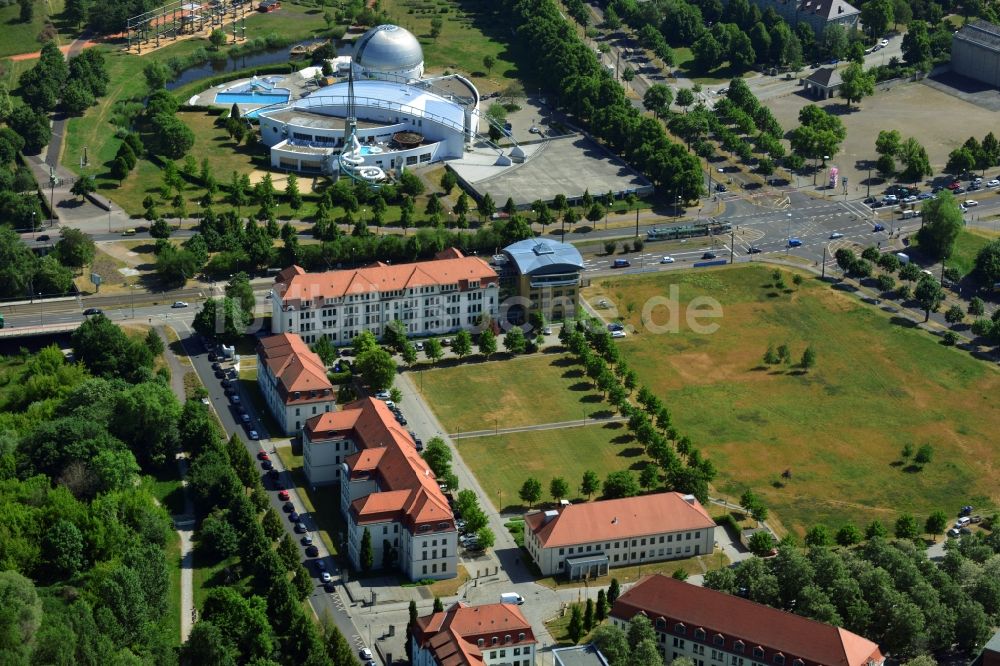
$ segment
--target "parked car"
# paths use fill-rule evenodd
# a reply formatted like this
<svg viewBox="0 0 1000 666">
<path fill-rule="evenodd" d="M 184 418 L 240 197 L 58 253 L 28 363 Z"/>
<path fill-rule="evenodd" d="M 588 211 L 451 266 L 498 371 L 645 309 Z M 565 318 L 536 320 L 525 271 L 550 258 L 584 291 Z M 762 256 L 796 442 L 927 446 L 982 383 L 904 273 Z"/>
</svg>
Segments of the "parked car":
<svg viewBox="0 0 1000 666">
<path fill-rule="evenodd" d="M 423 351 L 424 347 L 424 343 L 419 341 L 414 344 L 415 351 Z"/>
<path fill-rule="evenodd" d="M 986 184 L 987 187 L 995 187 L 1000 186 L 1000 179 L 990 179 Z"/>
<path fill-rule="evenodd" d="M 320 575 L 320 579 L 324 584 L 332 582 L 332 577 L 329 572 L 323 571 Z"/>
<path fill-rule="evenodd" d="M 359 650 L 359 656 L 362 661 L 367 661 L 373 659 L 373 655 L 370 649 L 366 647 L 364 647 Z"/>
<path fill-rule="evenodd" d="M 287 513 L 290 513 L 294 511 L 294 504 L 289 501 L 285 501 L 282 506 L 282 510 Z"/>
<path fill-rule="evenodd" d="M 251 423 L 250 422 L 250 417 L 249 415 L 244 413 L 240 415 L 240 419 L 242 423 L 247 424 Z"/>
<path fill-rule="evenodd" d="M 934 198 L 934 194 L 932 193 L 928 193 L 924 192 L 926 193 L 920 193 L 917 197 L 918 200 L 924 200 Z"/>
<path fill-rule="evenodd" d="M 282 490 L 278 492 L 278 496 L 279 500 L 285 502 L 289 501 L 290 497 L 290 493 L 286 490 Z"/>
<path fill-rule="evenodd" d="M 614 338 L 623 338 L 627 335 L 625 331 L 623 330 L 616 330 L 611 333 L 611 337 Z"/>
<path fill-rule="evenodd" d="M 888 39 L 881 39 L 879 43 L 879 47 L 883 48 L 887 47 L 889 43 Z"/>
<path fill-rule="evenodd" d="M 262 469 L 267 470 L 272 470 L 273 466 L 270 460 L 264 460 L 261 464 Z"/>
<path fill-rule="evenodd" d="M 955 180 L 950 183 L 946 186 L 947 188 L 948 189 L 953 191 L 959 189 L 961 186 L 959 181 Z"/>
<path fill-rule="evenodd" d="M 260 460 L 268 460 L 269 458 L 269 454 L 264 450 L 260 450 L 257 454 L 257 458 Z"/>
<path fill-rule="evenodd" d="M 317 546 L 313 545 L 309 545 L 305 547 L 304 551 L 307 557 L 319 557 L 319 552 Z"/>
<path fill-rule="evenodd" d="M 294 531 L 301 534 L 308 532 L 308 528 L 302 523 L 300 522 L 295 524 Z"/>
<path fill-rule="evenodd" d="M 241 401 L 240 396 L 235 394 L 235 391 L 234 393 L 231 397 L 231 399 L 233 403 L 238 405 Z"/>
<path fill-rule="evenodd" d="M 296 523 L 300 522 L 300 517 L 298 513 L 294 511 L 289 514 L 289 520 L 294 523 Z"/>
<path fill-rule="evenodd" d="M 390 392 L 385 389 L 376 392 L 375 397 L 380 400 L 389 400 L 390 396 Z"/>
<path fill-rule="evenodd" d="M 972 505 L 966 505 L 961 508 L 959 513 L 959 517 L 969 516 L 974 509 Z"/>
<path fill-rule="evenodd" d="M 721 183 L 716 183 L 715 188 L 716 192 L 726 192 L 727 190 L 725 184 Z"/>
<path fill-rule="evenodd" d="M 960 186 L 953 190 L 954 195 L 955 194 L 961 194 L 966 192 L 965 188 Z"/>
<path fill-rule="evenodd" d="M 305 546 L 311 545 L 313 542 L 313 540 L 310 534 L 305 534 L 301 539 L 301 543 Z"/>
<path fill-rule="evenodd" d="M 613 332 L 617 330 L 624 330 L 624 324 L 617 322 L 613 322 L 606 325 L 609 332 Z"/>
</svg>

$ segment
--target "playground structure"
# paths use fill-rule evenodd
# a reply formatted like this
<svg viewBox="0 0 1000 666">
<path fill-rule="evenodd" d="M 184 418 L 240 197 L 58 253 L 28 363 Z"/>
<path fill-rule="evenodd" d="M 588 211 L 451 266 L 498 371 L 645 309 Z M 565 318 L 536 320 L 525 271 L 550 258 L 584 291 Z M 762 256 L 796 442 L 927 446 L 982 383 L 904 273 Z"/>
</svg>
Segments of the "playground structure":
<svg viewBox="0 0 1000 666">
<path fill-rule="evenodd" d="M 151 11 L 127 19 L 126 36 L 127 51 L 138 55 L 160 47 L 163 41 L 173 42 L 180 38 L 195 36 L 206 36 L 216 29 L 222 29 L 227 36 L 227 43 L 237 43 L 246 39 L 246 16 L 253 11 L 251 2 L 236 0 L 211 0 L 202 4 L 186 0 L 176 0 Z"/>
</svg>

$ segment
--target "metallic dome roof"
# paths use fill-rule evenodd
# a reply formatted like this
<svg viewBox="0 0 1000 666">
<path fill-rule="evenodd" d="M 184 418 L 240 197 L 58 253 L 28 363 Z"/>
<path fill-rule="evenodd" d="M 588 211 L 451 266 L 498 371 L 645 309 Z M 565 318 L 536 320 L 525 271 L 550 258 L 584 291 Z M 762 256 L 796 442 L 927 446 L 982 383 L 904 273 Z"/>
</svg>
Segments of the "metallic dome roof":
<svg viewBox="0 0 1000 666">
<path fill-rule="evenodd" d="M 422 49 L 419 43 L 412 33 L 401 27 L 394 25 L 385 24 L 372 28 L 359 39 L 355 49 L 354 62 L 363 69 L 375 72 L 389 72 L 412 69 L 421 65 L 424 60 Z"/>
</svg>

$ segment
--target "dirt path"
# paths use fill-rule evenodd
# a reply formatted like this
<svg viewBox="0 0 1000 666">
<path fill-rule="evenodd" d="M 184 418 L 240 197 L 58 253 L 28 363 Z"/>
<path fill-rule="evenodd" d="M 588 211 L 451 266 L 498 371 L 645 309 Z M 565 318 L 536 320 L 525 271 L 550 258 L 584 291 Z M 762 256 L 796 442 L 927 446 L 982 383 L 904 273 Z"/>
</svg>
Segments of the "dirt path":
<svg viewBox="0 0 1000 666">
<path fill-rule="evenodd" d="M 78 46 L 79 39 L 73 42 L 59 47 L 61 52 L 68 57 L 71 55 L 70 51 L 73 50 L 72 55 L 75 55 L 84 49 L 96 46 L 99 42 L 88 39 Z M 6 57 L 13 61 L 20 61 L 36 59 L 40 58 L 40 50 L 34 52 L 17 54 L 10 56 Z"/>
</svg>

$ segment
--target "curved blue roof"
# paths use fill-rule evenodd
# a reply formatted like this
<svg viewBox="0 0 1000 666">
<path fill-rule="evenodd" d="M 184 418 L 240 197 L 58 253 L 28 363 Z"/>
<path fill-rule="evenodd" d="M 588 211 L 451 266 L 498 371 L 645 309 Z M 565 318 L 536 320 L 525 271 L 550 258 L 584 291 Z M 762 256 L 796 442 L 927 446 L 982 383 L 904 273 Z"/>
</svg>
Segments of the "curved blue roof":
<svg viewBox="0 0 1000 666">
<path fill-rule="evenodd" d="M 516 267 L 519 273 L 525 275 L 536 275 L 550 273 L 557 273 L 583 269 L 583 260 L 579 252 L 573 245 L 544 238 L 530 238 L 515 243 L 506 247 L 502 251 Z"/>
</svg>

